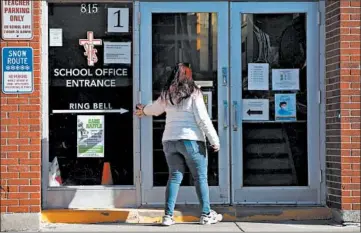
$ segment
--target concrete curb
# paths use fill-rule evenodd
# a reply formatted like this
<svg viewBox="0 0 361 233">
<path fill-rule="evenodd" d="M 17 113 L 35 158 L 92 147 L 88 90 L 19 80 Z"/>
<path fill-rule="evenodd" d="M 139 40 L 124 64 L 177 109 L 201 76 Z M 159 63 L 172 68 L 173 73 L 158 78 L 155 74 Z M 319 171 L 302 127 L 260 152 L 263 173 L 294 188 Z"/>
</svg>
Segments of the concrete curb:
<svg viewBox="0 0 361 233">
<path fill-rule="evenodd" d="M 85 209 L 43 210 L 41 214 L 41 219 L 43 223 L 56 223 L 79 224 L 104 223 L 140 223 L 144 224 L 149 223 L 159 223 L 164 213 L 162 209 L 149 209 L 142 208 L 138 209 Z M 213 207 L 216 211 L 223 214 L 225 222 L 236 222 L 234 221 L 247 222 L 276 221 L 283 221 L 296 220 L 300 221 L 307 220 L 327 220 L 332 219 L 332 210 L 326 207 L 270 207 Z M 197 222 L 199 219 L 198 209 L 190 207 L 183 207 L 175 211 L 174 217 L 176 222 Z"/>
<path fill-rule="evenodd" d="M 40 225 L 40 213 L 9 213 L 3 214 L 2 212 L 1 217 L 1 224 L 0 230 L 3 231 L 36 231 L 39 229 Z"/>
</svg>

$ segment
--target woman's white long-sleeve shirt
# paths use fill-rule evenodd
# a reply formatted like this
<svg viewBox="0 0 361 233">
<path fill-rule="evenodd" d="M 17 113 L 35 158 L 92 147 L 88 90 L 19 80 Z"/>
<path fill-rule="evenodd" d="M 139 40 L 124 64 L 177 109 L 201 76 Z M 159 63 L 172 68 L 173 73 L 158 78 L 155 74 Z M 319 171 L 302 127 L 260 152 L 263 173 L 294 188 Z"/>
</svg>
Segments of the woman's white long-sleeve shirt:
<svg viewBox="0 0 361 233">
<path fill-rule="evenodd" d="M 166 123 L 162 141 L 187 140 L 206 141 L 206 136 L 211 145 L 220 145 L 219 138 L 207 112 L 202 93 L 200 91 L 196 91 L 192 96 L 184 100 L 179 105 L 172 105 L 168 100 L 164 100 L 160 97 L 153 103 L 145 106 L 143 110 L 146 115 L 158 116 L 166 112 Z"/>
</svg>

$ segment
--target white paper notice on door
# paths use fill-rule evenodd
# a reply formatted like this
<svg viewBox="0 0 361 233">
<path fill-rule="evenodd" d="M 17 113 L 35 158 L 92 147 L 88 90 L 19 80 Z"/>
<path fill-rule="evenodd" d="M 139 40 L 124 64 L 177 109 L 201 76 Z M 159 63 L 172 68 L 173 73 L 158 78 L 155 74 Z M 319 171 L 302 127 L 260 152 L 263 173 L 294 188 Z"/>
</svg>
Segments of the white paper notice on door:
<svg viewBox="0 0 361 233">
<path fill-rule="evenodd" d="M 246 121 L 268 121 L 269 119 L 269 100 L 267 99 L 243 99 L 243 120 Z"/>
<path fill-rule="evenodd" d="M 267 63 L 249 63 L 248 66 L 248 90 L 269 90 L 269 64 Z"/>
<path fill-rule="evenodd" d="M 299 90 L 299 69 L 272 69 L 272 89 L 275 90 Z"/>
<path fill-rule="evenodd" d="M 54 47 L 59 47 L 63 46 L 63 37 L 62 28 L 50 28 L 49 31 L 49 46 Z"/>
<path fill-rule="evenodd" d="M 131 64 L 131 42 L 104 42 L 104 64 Z"/>
</svg>

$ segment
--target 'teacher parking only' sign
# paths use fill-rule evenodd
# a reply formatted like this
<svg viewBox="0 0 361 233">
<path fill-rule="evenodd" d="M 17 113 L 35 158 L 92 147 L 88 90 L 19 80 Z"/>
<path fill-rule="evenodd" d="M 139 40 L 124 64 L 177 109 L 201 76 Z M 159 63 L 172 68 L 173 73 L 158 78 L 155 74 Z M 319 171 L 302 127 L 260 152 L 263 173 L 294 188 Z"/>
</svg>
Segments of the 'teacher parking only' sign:
<svg viewBox="0 0 361 233">
<path fill-rule="evenodd" d="M 21 94 L 32 93 L 34 88 L 33 77 L 33 49 L 30 47 L 6 47 L 2 49 L 2 92 L 5 94 Z"/>
</svg>

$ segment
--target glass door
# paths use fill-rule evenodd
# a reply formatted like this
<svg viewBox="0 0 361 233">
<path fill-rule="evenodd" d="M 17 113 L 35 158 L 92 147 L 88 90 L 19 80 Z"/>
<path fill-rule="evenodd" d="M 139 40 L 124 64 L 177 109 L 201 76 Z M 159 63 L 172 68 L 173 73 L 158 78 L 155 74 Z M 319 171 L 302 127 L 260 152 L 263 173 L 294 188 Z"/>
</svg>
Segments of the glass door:
<svg viewBox="0 0 361 233">
<path fill-rule="evenodd" d="M 191 2 L 185 3 L 175 2 L 140 2 L 140 36 L 141 40 L 140 75 L 141 99 L 143 103 L 148 103 L 157 98 L 172 68 L 179 62 L 187 62 L 191 64 L 194 79 L 202 88 L 209 113 L 220 137 L 221 143 L 221 149 L 219 153 L 208 152 L 208 175 L 211 203 L 230 203 L 229 141 L 228 114 L 228 10 L 228 2 Z M 161 140 L 165 122 L 165 115 L 157 117 L 146 117 L 141 119 L 141 130 L 142 134 L 141 141 L 141 169 L 142 203 L 146 205 L 163 204 L 165 199 L 165 188 L 168 178 L 168 169 L 162 148 Z M 185 172 L 177 202 L 179 204 L 194 204 L 198 202 L 190 172 Z"/>
<path fill-rule="evenodd" d="M 319 115 L 318 40 L 317 2 L 258 2 L 256 3 L 231 3 L 231 106 L 232 170 L 232 203 L 265 204 L 281 203 L 288 204 L 320 204 L 320 182 L 319 137 Z"/>
</svg>

